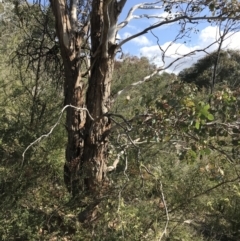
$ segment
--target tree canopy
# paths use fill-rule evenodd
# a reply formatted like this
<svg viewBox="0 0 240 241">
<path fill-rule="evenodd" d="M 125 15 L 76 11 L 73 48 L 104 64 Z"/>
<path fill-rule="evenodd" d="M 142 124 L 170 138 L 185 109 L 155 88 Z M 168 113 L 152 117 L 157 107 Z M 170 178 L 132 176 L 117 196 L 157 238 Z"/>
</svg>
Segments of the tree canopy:
<svg viewBox="0 0 240 241">
<path fill-rule="evenodd" d="M 240 54 L 238 50 L 221 50 L 220 53 L 216 51 L 198 60 L 194 65 L 189 68 L 182 70 L 179 74 L 179 78 L 183 81 L 190 83 L 194 83 L 200 87 L 204 87 L 209 88 L 214 80 L 216 85 L 226 84 L 232 87 L 230 88 L 235 88 L 239 86 L 239 80 L 240 76 L 239 69 L 240 58 Z M 214 70 L 214 66 L 218 57 L 219 59 L 217 65 L 217 71 L 215 77 L 213 76 Z"/>
</svg>

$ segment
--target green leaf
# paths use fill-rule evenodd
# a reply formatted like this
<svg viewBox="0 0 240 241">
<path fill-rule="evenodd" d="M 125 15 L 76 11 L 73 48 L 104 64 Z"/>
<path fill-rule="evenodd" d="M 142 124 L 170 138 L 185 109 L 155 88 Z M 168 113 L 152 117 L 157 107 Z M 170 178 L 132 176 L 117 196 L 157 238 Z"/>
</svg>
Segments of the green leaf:
<svg viewBox="0 0 240 241">
<path fill-rule="evenodd" d="M 200 121 L 198 119 L 195 124 L 195 128 L 198 130 L 200 127 Z"/>
<path fill-rule="evenodd" d="M 214 116 L 213 115 L 209 113 L 207 116 L 207 119 L 211 121 L 214 120 Z"/>
<path fill-rule="evenodd" d="M 203 109 L 207 111 L 210 109 L 210 105 L 208 104 L 206 105 L 205 105 Z"/>
</svg>

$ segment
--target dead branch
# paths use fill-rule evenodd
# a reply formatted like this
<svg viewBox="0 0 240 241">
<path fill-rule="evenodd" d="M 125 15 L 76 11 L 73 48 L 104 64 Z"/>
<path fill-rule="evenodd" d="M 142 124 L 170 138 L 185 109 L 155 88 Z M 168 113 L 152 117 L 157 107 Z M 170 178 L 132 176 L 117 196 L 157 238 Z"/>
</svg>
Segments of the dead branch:
<svg viewBox="0 0 240 241">
<path fill-rule="evenodd" d="M 76 107 L 72 105 L 66 105 L 61 111 L 59 117 L 57 121 L 52 127 L 48 133 L 42 135 L 34 141 L 27 146 L 22 155 L 22 160 L 21 167 L 23 166 L 25 158 L 25 154 L 30 147 L 31 147 L 42 140 L 44 138 L 46 138 L 50 136 L 53 131 L 57 126 L 58 125 L 59 125 L 63 115 L 64 111 L 68 108 L 73 108 L 79 111 L 86 111 L 88 115 L 91 120 L 94 120 L 92 116 L 91 116 L 89 112 L 86 108 L 82 108 Z"/>
</svg>

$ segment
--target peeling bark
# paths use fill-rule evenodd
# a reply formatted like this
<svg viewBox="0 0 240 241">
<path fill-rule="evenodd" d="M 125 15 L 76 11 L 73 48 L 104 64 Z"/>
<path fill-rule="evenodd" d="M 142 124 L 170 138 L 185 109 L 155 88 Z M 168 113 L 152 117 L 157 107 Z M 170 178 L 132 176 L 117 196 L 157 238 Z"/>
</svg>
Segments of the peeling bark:
<svg viewBox="0 0 240 241">
<path fill-rule="evenodd" d="M 64 86 L 65 96 L 65 105 L 71 105 L 81 108 L 87 108 L 94 120 L 84 113 L 73 108 L 67 108 L 66 125 L 68 133 L 68 141 L 66 151 L 66 162 L 64 168 L 64 172 L 65 182 L 68 189 L 74 196 L 83 191 L 100 195 L 108 185 L 108 179 L 106 178 L 108 154 L 108 138 L 107 134 L 111 127 L 110 119 L 108 119 L 106 114 L 110 108 L 110 92 L 116 47 L 115 42 L 116 32 L 109 34 L 110 26 L 116 26 L 118 14 L 120 13 L 117 9 L 117 0 L 112 0 L 103 3 L 101 0 L 93 0 L 91 6 L 91 17 L 90 21 L 91 31 L 91 67 L 87 85 L 86 86 L 81 78 L 81 61 L 79 57 L 81 54 L 81 49 L 87 35 L 87 27 L 78 32 L 76 26 L 76 1 L 72 0 L 68 7 L 65 0 L 52 0 L 51 3 L 53 12 L 55 16 L 57 34 L 60 43 L 61 53 L 63 59 L 65 71 L 65 82 Z M 104 12 L 104 8 L 110 10 L 111 14 Z M 82 24 L 87 26 L 87 22 Z M 112 40 L 109 42 L 110 35 Z"/>
</svg>

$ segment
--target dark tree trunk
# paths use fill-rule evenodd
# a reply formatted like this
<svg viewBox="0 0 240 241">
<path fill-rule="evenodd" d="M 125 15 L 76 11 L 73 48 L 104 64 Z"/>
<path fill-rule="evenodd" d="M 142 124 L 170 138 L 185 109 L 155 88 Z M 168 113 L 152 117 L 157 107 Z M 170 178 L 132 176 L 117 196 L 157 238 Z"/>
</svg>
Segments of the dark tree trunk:
<svg viewBox="0 0 240 241">
<path fill-rule="evenodd" d="M 92 3 L 91 20 L 91 68 L 87 85 L 85 85 L 81 78 L 81 49 L 87 30 L 83 28 L 81 33 L 74 31 L 70 17 L 67 13 L 66 1 L 62 0 L 52 0 L 51 2 L 56 21 L 56 27 L 57 33 L 60 43 L 62 57 L 64 62 L 65 74 L 65 84 L 64 88 L 65 94 L 65 105 L 71 105 L 79 108 L 79 110 L 71 107 L 67 108 L 66 125 L 68 133 L 68 141 L 66 151 L 66 162 L 64 168 L 65 183 L 69 191 L 75 196 L 81 191 L 85 191 L 97 195 L 102 193 L 109 184 L 106 177 L 108 154 L 108 134 L 111 127 L 110 120 L 107 115 L 110 107 L 110 90 L 114 65 L 114 57 L 116 45 L 112 44 L 108 46 L 107 34 L 104 35 L 103 25 L 104 17 L 104 5 L 107 1 L 94 0 Z M 111 4 L 111 8 L 115 6 L 118 1 L 112 1 L 115 5 Z M 80 108 L 85 108 L 90 112 L 90 117 L 87 112 Z M 102 42 L 105 35 L 106 41 Z"/>
</svg>

